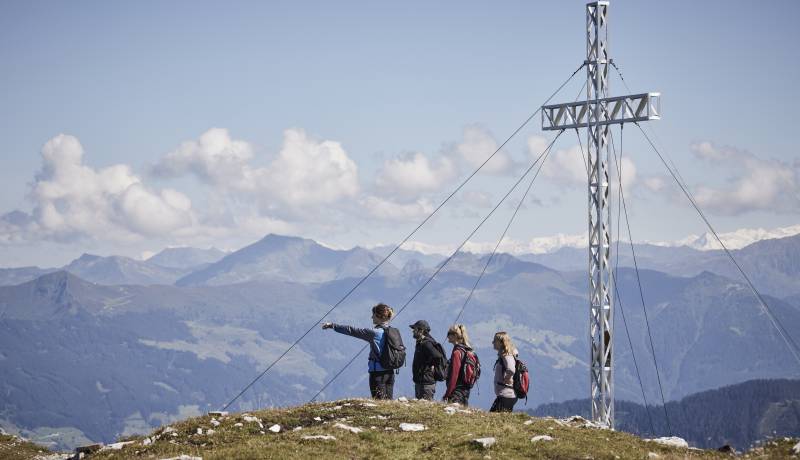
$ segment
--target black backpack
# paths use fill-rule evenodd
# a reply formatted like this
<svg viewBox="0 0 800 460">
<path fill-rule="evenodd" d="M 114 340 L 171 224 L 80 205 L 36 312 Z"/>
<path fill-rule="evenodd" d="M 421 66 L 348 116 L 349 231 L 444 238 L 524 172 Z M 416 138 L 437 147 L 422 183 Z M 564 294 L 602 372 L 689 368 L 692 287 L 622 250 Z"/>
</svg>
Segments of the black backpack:
<svg viewBox="0 0 800 460">
<path fill-rule="evenodd" d="M 439 356 L 433 356 L 433 376 L 435 381 L 445 381 L 447 377 L 447 371 L 448 363 L 446 355 L 443 348 L 441 344 L 431 339 L 433 343 L 434 348 Z"/>
<path fill-rule="evenodd" d="M 403 343 L 402 338 L 398 329 L 391 326 L 384 328 L 384 344 L 380 354 L 380 364 L 384 369 L 389 370 L 398 369 L 404 365 L 406 360 L 406 349 Z"/>
</svg>

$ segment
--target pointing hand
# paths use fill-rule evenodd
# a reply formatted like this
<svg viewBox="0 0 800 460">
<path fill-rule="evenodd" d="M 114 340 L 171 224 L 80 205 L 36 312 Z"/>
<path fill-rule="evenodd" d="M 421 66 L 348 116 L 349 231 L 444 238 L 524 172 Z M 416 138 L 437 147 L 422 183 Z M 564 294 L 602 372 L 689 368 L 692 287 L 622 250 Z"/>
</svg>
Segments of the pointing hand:
<svg viewBox="0 0 800 460">
<path fill-rule="evenodd" d="M 329 322 L 326 322 L 321 325 L 322 329 L 329 329 L 333 328 L 333 323 Z"/>
</svg>

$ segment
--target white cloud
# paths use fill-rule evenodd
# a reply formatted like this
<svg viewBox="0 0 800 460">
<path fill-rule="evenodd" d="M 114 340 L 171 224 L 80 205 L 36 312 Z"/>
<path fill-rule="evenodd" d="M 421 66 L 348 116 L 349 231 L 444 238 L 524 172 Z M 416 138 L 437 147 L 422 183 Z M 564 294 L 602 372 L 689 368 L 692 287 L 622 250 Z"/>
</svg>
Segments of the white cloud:
<svg viewBox="0 0 800 460">
<path fill-rule="evenodd" d="M 558 185 L 571 188 L 587 186 L 588 178 L 586 159 L 586 152 L 579 144 L 566 149 L 562 149 L 551 152 L 542 169 L 542 174 L 552 182 Z M 627 194 L 630 188 L 637 182 L 637 167 L 628 156 L 621 158 L 623 191 Z M 538 157 L 548 144 L 544 138 L 537 136 L 533 136 L 528 139 L 529 155 L 533 158 Z M 617 165 L 612 158 L 608 165 L 609 175 L 609 183 L 612 193 L 616 193 L 618 186 L 618 176 Z"/>
<path fill-rule="evenodd" d="M 457 173 L 455 166 L 450 158 L 444 157 L 432 162 L 423 153 L 405 154 L 385 161 L 383 166 L 376 179 L 376 186 L 384 191 L 410 195 L 415 195 L 420 193 L 436 191 L 453 179 Z"/>
<path fill-rule="evenodd" d="M 25 238 L 66 239 L 77 237 L 94 237 L 122 241 L 167 233 L 192 223 L 191 202 L 186 196 L 174 190 L 167 189 L 154 191 L 144 186 L 139 177 L 133 174 L 127 165 L 116 165 L 97 170 L 83 164 L 83 148 L 76 137 L 60 133 L 44 145 L 41 152 L 43 161 L 41 170 L 36 176 L 29 195 L 34 204 L 32 219 L 23 226 L 17 226 L 16 230 L 25 234 Z"/>
<path fill-rule="evenodd" d="M 643 182 L 644 186 L 651 191 L 655 192 L 659 192 L 663 190 L 666 185 L 664 178 L 659 176 L 652 176 L 644 179 Z"/>
<path fill-rule="evenodd" d="M 773 159 L 761 159 L 749 152 L 731 147 L 721 147 L 709 142 L 700 142 L 692 145 L 691 150 L 700 159 L 713 162 L 716 168 L 725 167 L 734 172 L 728 179 L 728 186 L 718 187 L 703 185 L 697 187 L 694 196 L 700 207 L 722 215 L 736 215 L 753 211 L 766 211 L 788 213 L 800 210 L 800 161 L 793 164 Z"/>
<path fill-rule="evenodd" d="M 474 207 L 483 209 L 490 208 L 493 206 L 491 194 L 485 192 L 477 191 L 468 191 L 463 193 L 462 198 L 464 202 Z"/>
<path fill-rule="evenodd" d="M 476 168 L 489 158 L 498 148 L 497 142 L 488 130 L 478 125 L 469 125 L 464 128 L 462 141 L 455 145 L 455 152 L 463 158 L 472 168 Z M 500 151 L 483 167 L 482 171 L 495 174 L 501 174 L 510 172 L 514 169 L 514 164 L 509 154 L 504 151 Z"/>
<path fill-rule="evenodd" d="M 354 196 L 359 190 L 357 166 L 349 157 L 339 142 L 329 141 L 318 142 L 308 137 L 303 130 L 289 129 L 284 132 L 284 142 L 278 158 L 268 167 L 269 186 L 275 194 L 292 206 L 324 204 L 335 202 L 341 198 Z"/>
<path fill-rule="evenodd" d="M 425 217 L 433 211 L 434 207 L 427 199 L 420 199 L 411 203 L 398 203 L 394 201 L 375 196 L 369 196 L 362 200 L 362 205 L 373 217 L 384 220 L 403 222 L 411 220 L 418 220 Z"/>
<path fill-rule="evenodd" d="M 564 186 L 586 185 L 588 180 L 586 167 L 579 146 L 574 146 L 567 149 L 558 150 L 551 152 L 542 167 L 542 175 L 555 183 Z M 529 140 L 529 154 L 538 157 L 545 148 L 540 148 L 541 141 L 537 139 Z"/>
<path fill-rule="evenodd" d="M 172 176 L 191 174 L 223 191 L 248 194 L 264 201 L 278 201 L 290 207 L 323 205 L 332 203 L 342 198 L 354 196 L 359 190 L 357 166 L 350 158 L 339 142 L 313 140 L 302 129 L 288 129 L 284 131 L 283 144 L 276 158 L 267 167 L 258 167 L 251 164 L 253 149 L 247 142 L 232 139 L 226 129 L 214 128 L 202 134 L 198 140 L 183 142 L 178 149 L 168 154 L 155 166 L 154 171 L 157 175 Z"/>
<path fill-rule="evenodd" d="M 205 132 L 196 140 L 185 141 L 174 151 L 167 154 L 154 169 L 155 174 L 166 176 L 178 176 L 188 173 L 192 173 L 202 180 L 210 183 L 239 188 L 247 188 L 252 186 L 248 179 L 252 179 L 248 163 L 253 157 L 252 147 L 249 143 L 231 138 L 227 129 L 213 128 Z"/>
</svg>

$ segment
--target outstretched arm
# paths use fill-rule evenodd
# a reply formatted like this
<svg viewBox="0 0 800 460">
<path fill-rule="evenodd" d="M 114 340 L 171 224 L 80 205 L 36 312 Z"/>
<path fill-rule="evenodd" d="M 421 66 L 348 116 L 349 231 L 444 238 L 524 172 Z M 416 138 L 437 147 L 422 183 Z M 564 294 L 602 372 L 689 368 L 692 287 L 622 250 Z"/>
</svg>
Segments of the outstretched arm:
<svg viewBox="0 0 800 460">
<path fill-rule="evenodd" d="M 370 342 L 374 339 L 375 335 L 374 329 L 358 328 L 351 326 L 332 323 L 331 328 L 336 332 L 354 337 Z"/>
</svg>

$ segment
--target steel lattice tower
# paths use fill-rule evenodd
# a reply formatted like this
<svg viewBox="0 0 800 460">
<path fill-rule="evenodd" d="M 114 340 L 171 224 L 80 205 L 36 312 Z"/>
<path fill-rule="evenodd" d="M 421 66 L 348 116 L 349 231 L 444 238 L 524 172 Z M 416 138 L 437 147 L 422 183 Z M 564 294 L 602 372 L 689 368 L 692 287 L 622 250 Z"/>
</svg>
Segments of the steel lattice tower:
<svg viewBox="0 0 800 460">
<path fill-rule="evenodd" d="M 609 98 L 608 78 L 611 61 L 609 54 L 607 29 L 609 6 L 609 1 L 597 1 L 586 4 L 586 43 L 587 99 L 580 102 L 542 106 L 542 130 L 557 130 L 586 128 L 588 156 L 588 174 L 589 222 L 588 235 L 589 250 L 590 356 L 590 390 L 592 419 L 609 427 L 614 428 L 613 320 L 613 269 L 611 265 L 611 222 L 609 208 L 609 143 L 610 125 L 642 121 L 660 118 L 660 93 L 649 93 Z"/>
</svg>

